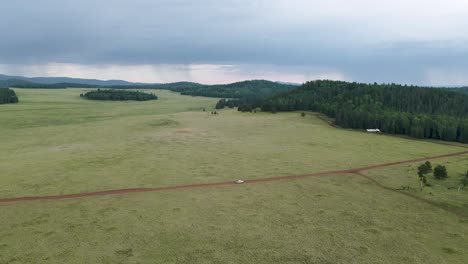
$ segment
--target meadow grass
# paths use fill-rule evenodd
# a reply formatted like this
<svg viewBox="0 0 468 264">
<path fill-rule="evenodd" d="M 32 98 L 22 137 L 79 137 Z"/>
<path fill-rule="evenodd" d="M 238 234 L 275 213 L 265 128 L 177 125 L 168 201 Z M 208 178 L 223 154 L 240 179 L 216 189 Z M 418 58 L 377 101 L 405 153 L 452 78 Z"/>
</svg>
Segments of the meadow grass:
<svg viewBox="0 0 468 264">
<path fill-rule="evenodd" d="M 165 91 L 156 91 L 161 100 L 144 102 L 97 102 L 79 98 L 80 90 L 69 89 L 65 90 L 17 90 L 22 103 L 1 109 L 0 117 L 2 121 L 0 147 L 0 163 L 2 170 L 0 181 L 0 197 L 75 193 L 134 187 L 165 186 L 233 180 L 239 178 L 249 179 L 342 169 L 459 151 L 463 148 L 435 144 L 407 139 L 366 134 L 361 132 L 334 129 L 312 115 L 302 117 L 297 113 L 275 114 L 261 113 L 253 114 L 247 113 L 243 114 L 233 110 L 222 111 L 220 115 L 214 115 L 201 111 L 202 107 L 211 108 L 216 99 L 181 96 Z"/>
<path fill-rule="evenodd" d="M 262 184 L 155 193 L 145 193 L 71 200 L 24 203 L 0 205 L 2 226 L 0 240 L 0 262 L 9 263 L 465 263 L 468 257 L 466 253 L 468 225 L 449 212 L 391 192 L 385 192 L 356 175 L 337 175 L 331 176 Z"/>
<path fill-rule="evenodd" d="M 448 178 L 443 180 L 436 179 L 431 173 L 427 175 L 428 186 L 425 186 L 421 191 L 417 167 L 423 163 L 417 163 L 386 168 L 364 172 L 364 174 L 384 185 L 390 188 L 397 189 L 405 189 L 405 192 L 425 199 L 434 202 L 440 207 L 454 212 L 464 218 L 468 219 L 468 185 L 464 190 L 461 181 L 464 177 L 464 173 L 468 170 L 468 158 L 466 154 L 465 156 L 454 157 L 447 159 L 443 159 L 431 161 L 434 168 L 437 164 L 446 166 L 448 173 Z"/>
<path fill-rule="evenodd" d="M 88 198 L 83 199 L 0 204 L 0 263 L 467 263 L 467 249 L 468 221 L 456 212 L 383 189 L 359 175 L 334 175 L 324 177 L 258 184 Z M 333 128 L 313 114 L 301 117 L 299 113 L 239 113 L 234 110 L 224 110 L 218 115 L 212 115 L 200 109 L 211 110 L 217 99 L 183 96 L 167 91 L 154 91 L 161 99 L 147 102 L 96 102 L 79 98 L 80 89 L 52 90 L 16 89 L 21 104 L 0 106 L 0 197 L 10 197 L 74 193 L 136 187 L 153 187 L 243 179 L 251 179 L 343 169 L 463 151 L 466 146 L 445 144 Z M 466 164 L 467 155 L 434 162 L 449 164 L 450 178 L 441 185 L 435 184 L 432 191 L 414 194 L 425 198 L 434 199 L 459 209 L 466 205 L 467 190 L 456 194 L 444 188 Z M 365 172 L 369 176 L 390 187 L 417 186 L 417 178 L 406 165 Z"/>
</svg>

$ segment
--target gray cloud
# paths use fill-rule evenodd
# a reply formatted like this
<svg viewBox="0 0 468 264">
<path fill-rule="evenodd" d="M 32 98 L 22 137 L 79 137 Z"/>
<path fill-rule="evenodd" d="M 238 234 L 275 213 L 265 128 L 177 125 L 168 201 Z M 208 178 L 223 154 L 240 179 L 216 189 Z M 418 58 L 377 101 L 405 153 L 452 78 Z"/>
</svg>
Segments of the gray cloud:
<svg viewBox="0 0 468 264">
<path fill-rule="evenodd" d="M 305 76 L 318 68 L 341 73 L 350 80 L 428 84 L 439 83 L 427 74 L 437 72 L 451 71 L 463 74 L 468 67 L 468 20 L 465 15 L 468 11 L 468 5 L 464 1 L 450 0 L 442 8 L 436 0 L 406 1 L 398 0 L 378 5 L 373 1 L 364 0 L 344 1 L 292 1 L 203 0 L 199 1 L 165 0 L 156 1 L 146 0 L 83 0 L 79 1 L 61 0 L 40 0 L 36 1 L 16 0 L 2 3 L 2 14 L 0 18 L 0 63 L 28 65 L 59 63 L 90 65 L 152 65 L 171 64 L 184 65 L 197 64 L 250 65 L 245 68 L 263 67 L 281 69 L 290 72 L 294 69 Z"/>
</svg>

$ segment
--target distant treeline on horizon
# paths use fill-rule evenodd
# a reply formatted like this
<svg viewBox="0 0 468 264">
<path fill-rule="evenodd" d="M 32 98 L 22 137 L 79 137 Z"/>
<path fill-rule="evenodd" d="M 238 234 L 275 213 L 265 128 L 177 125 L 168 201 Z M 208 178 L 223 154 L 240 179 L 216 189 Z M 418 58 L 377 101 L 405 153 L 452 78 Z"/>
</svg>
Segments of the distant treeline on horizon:
<svg viewBox="0 0 468 264">
<path fill-rule="evenodd" d="M 336 124 L 342 127 L 359 129 L 378 128 L 386 133 L 406 135 L 418 138 L 438 139 L 468 143 L 468 87 L 462 88 L 442 88 L 426 87 L 391 84 L 371 84 L 351 82 L 322 80 L 308 82 L 300 86 L 285 84 L 263 80 L 254 80 L 222 85 L 206 85 L 188 82 L 183 82 L 164 84 L 107 86 L 83 85 L 74 83 L 38 84 L 23 81 L 14 86 L 18 88 L 48 88 L 52 89 L 69 88 L 94 88 L 123 89 L 165 89 L 186 95 L 212 97 L 221 98 L 216 106 L 217 109 L 238 107 L 239 111 L 252 111 L 256 109 L 273 112 L 290 111 L 317 111 L 335 119 Z"/>
</svg>

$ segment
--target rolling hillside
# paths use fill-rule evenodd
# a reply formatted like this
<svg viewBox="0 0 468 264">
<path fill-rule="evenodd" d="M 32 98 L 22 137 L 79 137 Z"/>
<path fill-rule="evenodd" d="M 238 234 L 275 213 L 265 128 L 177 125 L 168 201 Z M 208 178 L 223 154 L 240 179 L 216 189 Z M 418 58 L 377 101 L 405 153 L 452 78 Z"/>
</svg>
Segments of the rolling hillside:
<svg viewBox="0 0 468 264">
<path fill-rule="evenodd" d="M 18 82 L 23 81 L 31 83 L 42 84 L 52 84 L 63 83 L 78 84 L 82 84 L 96 86 L 101 86 L 124 85 L 139 85 L 143 83 L 134 83 L 126 81 L 120 80 L 108 80 L 102 81 L 104 80 L 90 79 L 73 78 L 65 77 L 34 77 L 12 76 L 0 74 L 0 82 L 9 80 L 12 82 Z"/>
</svg>

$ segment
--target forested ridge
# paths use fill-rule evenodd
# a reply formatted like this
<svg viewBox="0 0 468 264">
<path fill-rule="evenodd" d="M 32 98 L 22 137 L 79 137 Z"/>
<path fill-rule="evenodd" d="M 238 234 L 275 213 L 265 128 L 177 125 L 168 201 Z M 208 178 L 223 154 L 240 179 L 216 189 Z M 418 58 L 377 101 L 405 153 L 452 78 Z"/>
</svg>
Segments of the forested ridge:
<svg viewBox="0 0 468 264">
<path fill-rule="evenodd" d="M 174 82 L 174 83 L 152 84 L 130 85 L 123 85 L 103 86 L 99 86 L 103 88 L 116 89 L 159 89 L 170 90 L 174 91 L 178 89 L 184 88 L 201 87 L 206 85 L 190 82 Z"/>
<path fill-rule="evenodd" d="M 282 93 L 266 99 L 251 107 L 260 107 L 264 111 L 284 111 L 307 110 L 321 112 L 335 119 L 336 124 L 343 127 L 360 129 L 373 128 L 378 128 L 387 133 L 408 135 L 413 137 L 438 139 L 468 143 L 468 95 L 445 89 L 430 88 L 392 84 L 371 84 L 353 83 L 338 81 L 313 81 L 306 83 L 298 89 L 286 93 Z"/>
<path fill-rule="evenodd" d="M 224 98 L 235 98 L 256 97 L 260 97 L 266 95 L 272 95 L 276 93 L 289 91 L 293 89 L 294 86 L 282 84 L 274 82 L 263 80 L 253 80 L 249 81 L 237 82 L 236 83 L 221 85 L 205 85 L 197 87 L 183 87 L 170 89 L 184 95 L 205 96 L 209 97 Z"/>
<path fill-rule="evenodd" d="M 40 89 L 55 89 L 76 88 L 93 88 L 96 87 L 92 85 L 73 83 L 64 83 L 44 84 L 31 82 L 23 80 L 15 79 L 9 79 L 7 80 L 0 80 L 0 87 L 10 87 L 19 88 Z"/>
<path fill-rule="evenodd" d="M 0 81 L 0 86 L 3 82 L 5 86 L 20 88 L 33 88 L 52 89 L 75 88 L 101 88 L 117 90 L 128 89 L 162 89 L 177 92 L 183 95 L 199 96 L 221 98 L 215 108 L 220 109 L 226 107 L 239 107 L 240 110 L 247 111 L 251 109 L 251 106 L 259 103 L 265 98 L 272 95 L 293 90 L 298 87 L 298 85 L 281 83 L 264 80 L 253 80 L 237 82 L 229 84 L 211 85 L 207 85 L 191 82 L 180 82 L 160 84 L 138 84 L 124 85 L 96 86 L 84 84 L 74 83 L 39 84 L 23 80 L 14 79 L 10 79 L 5 81 Z"/>
<path fill-rule="evenodd" d="M 0 88 L 0 104 L 17 103 L 18 103 L 18 98 L 14 90 L 12 90 L 8 88 Z"/>
<path fill-rule="evenodd" d="M 297 86 L 288 84 L 284 84 L 265 80 L 251 80 L 249 81 L 245 81 L 221 85 L 206 85 L 190 82 L 181 82 L 162 84 L 157 84 L 137 86 L 117 86 L 107 87 L 116 89 L 127 88 L 163 89 L 177 92 L 183 95 L 199 96 L 221 98 L 217 103 L 216 108 L 219 109 L 226 107 L 239 107 L 239 109 L 244 110 L 250 109 L 252 105 L 260 103 L 265 98 L 272 95 L 293 90 Z"/>
<path fill-rule="evenodd" d="M 134 91 L 122 90 L 121 89 L 117 90 L 106 89 L 106 90 L 99 89 L 97 90 L 89 92 L 79 95 L 88 99 L 97 100 L 104 100 L 119 101 L 134 100 L 138 101 L 157 100 L 158 98 L 157 96 L 151 93 L 146 93 L 138 91 Z"/>
<path fill-rule="evenodd" d="M 3 82 L 3 86 L 21 88 L 63 89 L 64 88 L 95 88 L 118 89 L 162 89 L 177 92 L 183 95 L 199 96 L 219 98 L 229 98 L 229 100 L 222 100 L 218 105 L 219 108 L 224 108 L 224 106 L 235 107 L 250 106 L 269 96 L 279 93 L 289 91 L 297 87 L 296 85 L 286 84 L 263 80 L 252 80 L 233 83 L 229 84 L 211 85 L 207 85 L 191 82 L 179 82 L 160 84 L 140 84 L 122 85 L 100 86 L 75 83 L 66 83 L 44 84 L 35 83 L 23 80 L 13 79 L 0 81 L 0 86 Z M 222 103 L 229 101 L 226 105 Z"/>
<path fill-rule="evenodd" d="M 47 84 L 29 83 L 25 82 L 23 83 L 15 83 L 14 87 L 16 88 L 20 88 L 41 89 L 57 89 L 76 88 L 94 88 L 97 86 L 83 84 L 69 83 L 63 83 Z"/>
</svg>

